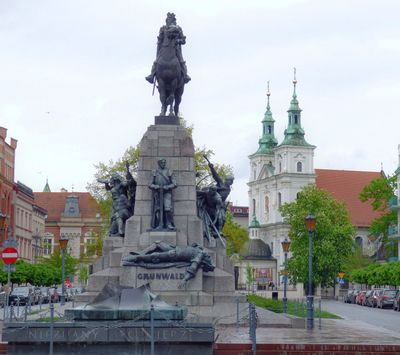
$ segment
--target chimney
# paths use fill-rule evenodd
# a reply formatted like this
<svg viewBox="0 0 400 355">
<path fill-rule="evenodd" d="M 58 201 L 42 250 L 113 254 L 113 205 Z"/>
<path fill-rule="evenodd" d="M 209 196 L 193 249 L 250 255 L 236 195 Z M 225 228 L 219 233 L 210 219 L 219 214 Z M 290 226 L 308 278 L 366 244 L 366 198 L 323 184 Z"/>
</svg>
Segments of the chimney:
<svg viewBox="0 0 400 355">
<path fill-rule="evenodd" d="M 7 128 L 1 127 L 0 128 L 0 139 L 1 137 L 4 141 L 6 139 L 7 135 Z"/>
<path fill-rule="evenodd" d="M 10 144 L 13 149 L 15 150 L 17 147 L 17 143 L 18 141 L 16 139 L 12 138 L 10 140 Z"/>
</svg>

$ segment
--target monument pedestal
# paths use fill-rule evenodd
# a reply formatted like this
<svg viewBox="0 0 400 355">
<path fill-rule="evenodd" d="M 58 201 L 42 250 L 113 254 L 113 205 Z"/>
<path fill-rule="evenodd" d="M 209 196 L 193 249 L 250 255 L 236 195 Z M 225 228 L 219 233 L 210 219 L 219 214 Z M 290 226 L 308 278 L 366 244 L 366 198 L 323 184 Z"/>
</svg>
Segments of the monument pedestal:
<svg viewBox="0 0 400 355">
<path fill-rule="evenodd" d="M 225 249 L 218 240 L 206 241 L 203 236 L 202 222 L 197 215 L 194 149 L 193 142 L 186 129 L 178 124 L 167 124 L 163 119 L 163 123 L 149 126 L 140 143 L 140 154 L 137 177 L 136 200 L 134 215 L 126 223 L 125 238 L 107 237 L 104 242 L 104 254 L 93 264 L 93 274 L 89 277 L 88 289 L 89 293 L 81 295 L 80 300 L 93 297 L 110 281 L 123 286 L 138 287 L 148 282 L 152 291 L 159 295 L 161 299 L 171 304 L 177 303 L 188 306 L 190 312 L 217 317 L 221 316 L 218 305 L 227 304 L 233 309 L 237 300 L 234 288 L 233 266 L 227 257 Z M 195 277 L 187 282 L 186 288 L 179 288 L 187 267 L 177 268 L 144 268 L 137 266 L 122 266 L 121 259 L 132 252 L 138 253 L 158 241 L 178 246 L 189 246 L 195 243 L 203 248 L 211 257 L 216 269 L 212 272 L 204 272 L 199 268 Z M 152 216 L 152 192 L 148 187 L 158 160 L 162 157 L 166 159 L 167 167 L 175 173 L 177 188 L 173 190 L 174 220 L 176 231 L 159 231 L 149 230 Z M 244 303 L 244 295 L 239 298 Z"/>
</svg>

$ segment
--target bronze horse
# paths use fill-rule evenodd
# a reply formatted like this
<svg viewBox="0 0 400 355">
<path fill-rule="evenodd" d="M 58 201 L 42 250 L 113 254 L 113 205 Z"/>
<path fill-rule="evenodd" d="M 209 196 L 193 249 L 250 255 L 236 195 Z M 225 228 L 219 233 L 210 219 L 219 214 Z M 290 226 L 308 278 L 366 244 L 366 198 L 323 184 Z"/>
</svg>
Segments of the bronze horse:
<svg viewBox="0 0 400 355">
<path fill-rule="evenodd" d="M 156 62 L 156 71 L 155 75 L 158 83 L 158 89 L 162 106 L 160 115 L 162 116 L 166 115 L 167 109 L 169 105 L 169 116 L 178 116 L 179 111 L 179 107 L 184 89 L 184 79 L 180 62 L 177 55 L 177 37 L 179 33 L 178 29 L 174 26 L 170 26 L 167 30 L 167 36 L 168 40 L 164 41 L 160 49 Z"/>
</svg>

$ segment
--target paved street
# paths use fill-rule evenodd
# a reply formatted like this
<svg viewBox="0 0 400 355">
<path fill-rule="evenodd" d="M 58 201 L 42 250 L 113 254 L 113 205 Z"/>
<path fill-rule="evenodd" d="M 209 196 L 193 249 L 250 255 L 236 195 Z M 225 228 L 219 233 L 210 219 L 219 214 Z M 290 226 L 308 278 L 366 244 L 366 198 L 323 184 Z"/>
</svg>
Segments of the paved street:
<svg viewBox="0 0 400 355">
<path fill-rule="evenodd" d="M 353 304 L 347 304 L 340 301 L 327 300 L 323 300 L 322 306 L 323 310 L 329 311 L 338 315 L 345 319 L 364 322 L 377 327 L 380 327 L 397 332 L 400 328 L 400 312 L 396 312 L 391 309 L 382 309 L 366 307 Z"/>
</svg>

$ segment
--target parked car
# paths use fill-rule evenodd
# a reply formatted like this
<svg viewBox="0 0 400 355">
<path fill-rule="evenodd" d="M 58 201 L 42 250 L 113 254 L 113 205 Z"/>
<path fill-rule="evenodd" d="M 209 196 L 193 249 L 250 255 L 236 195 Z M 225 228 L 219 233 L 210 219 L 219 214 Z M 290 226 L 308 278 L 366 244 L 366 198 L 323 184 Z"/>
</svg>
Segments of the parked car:
<svg viewBox="0 0 400 355">
<path fill-rule="evenodd" d="M 17 287 L 12 290 L 9 297 L 9 304 L 19 304 L 21 305 L 29 303 L 29 302 L 32 298 L 33 292 L 31 288 L 29 287 Z"/>
<path fill-rule="evenodd" d="M 40 303 L 49 303 L 50 301 L 50 297 L 49 288 L 47 287 L 41 287 L 40 290 Z"/>
<path fill-rule="evenodd" d="M 394 300 L 395 296 L 396 298 L 397 291 L 395 290 L 386 289 L 381 293 L 380 293 L 377 299 L 377 307 L 381 308 L 382 309 L 386 307 L 390 307 L 393 308 Z"/>
<path fill-rule="evenodd" d="M 356 303 L 356 299 L 358 295 L 361 291 L 356 289 L 355 289 L 353 293 L 351 295 L 350 299 L 350 303 L 354 304 Z"/>
<path fill-rule="evenodd" d="M 345 295 L 344 295 L 343 299 L 344 303 L 351 303 L 351 301 L 352 295 L 355 290 L 353 289 L 349 289 Z"/>
<path fill-rule="evenodd" d="M 53 288 L 49 288 L 50 302 L 55 303 L 59 302 L 60 300 L 60 296 L 56 287 L 51 287 Z"/>
<path fill-rule="evenodd" d="M 374 291 L 372 290 L 368 290 L 365 295 L 363 302 L 363 306 L 373 307 L 372 300 L 372 296 Z"/>
<path fill-rule="evenodd" d="M 393 310 L 398 311 L 400 312 L 400 290 L 399 290 L 394 298 L 393 306 Z"/>
<path fill-rule="evenodd" d="M 361 305 L 363 305 L 364 300 L 366 293 L 366 291 L 364 290 L 359 292 L 356 298 L 356 304 Z"/>
<path fill-rule="evenodd" d="M 1 293 L 0 291 L 0 307 L 4 307 L 6 304 L 6 292 L 2 291 Z"/>
<path fill-rule="evenodd" d="M 372 293 L 368 299 L 368 306 L 370 306 L 374 308 L 377 306 L 377 301 L 379 296 L 383 291 L 383 289 L 374 289 Z"/>
</svg>

